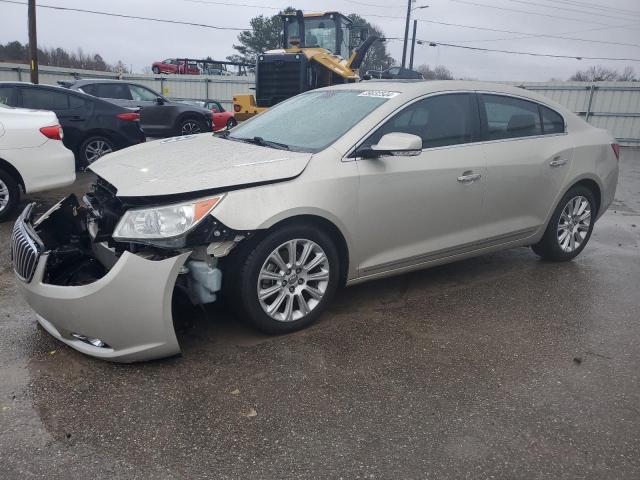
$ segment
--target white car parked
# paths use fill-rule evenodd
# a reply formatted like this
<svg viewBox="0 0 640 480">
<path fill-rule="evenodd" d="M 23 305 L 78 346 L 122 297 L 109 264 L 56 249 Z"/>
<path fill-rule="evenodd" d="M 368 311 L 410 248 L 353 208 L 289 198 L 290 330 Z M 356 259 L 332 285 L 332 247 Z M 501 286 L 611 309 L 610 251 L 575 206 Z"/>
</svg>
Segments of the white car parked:
<svg viewBox="0 0 640 480">
<path fill-rule="evenodd" d="M 54 112 L 13 108 L 0 104 L 0 221 L 6 220 L 19 202 L 21 189 L 24 193 L 31 193 L 69 185 L 75 181 L 75 165 L 73 153 L 64 146 L 62 141 L 63 131 Z"/>
</svg>

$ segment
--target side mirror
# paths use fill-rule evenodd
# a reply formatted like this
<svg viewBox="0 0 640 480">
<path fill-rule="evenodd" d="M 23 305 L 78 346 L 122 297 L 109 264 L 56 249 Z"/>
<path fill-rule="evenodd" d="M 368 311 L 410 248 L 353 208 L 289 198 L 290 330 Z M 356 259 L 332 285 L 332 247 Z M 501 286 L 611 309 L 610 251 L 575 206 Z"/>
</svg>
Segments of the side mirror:
<svg viewBox="0 0 640 480">
<path fill-rule="evenodd" d="M 213 113 L 219 113 L 219 109 L 218 111 L 217 107 L 212 107 L 211 110 Z"/>
<path fill-rule="evenodd" d="M 161 97 L 157 97 L 156 99 L 156 103 L 159 105 L 163 105 L 165 102 L 165 100 Z"/>
<path fill-rule="evenodd" d="M 370 146 L 370 154 L 363 155 L 366 157 L 397 156 L 415 156 L 422 153 L 422 138 L 416 135 L 398 132 L 393 132 L 384 135 L 377 144 Z"/>
</svg>

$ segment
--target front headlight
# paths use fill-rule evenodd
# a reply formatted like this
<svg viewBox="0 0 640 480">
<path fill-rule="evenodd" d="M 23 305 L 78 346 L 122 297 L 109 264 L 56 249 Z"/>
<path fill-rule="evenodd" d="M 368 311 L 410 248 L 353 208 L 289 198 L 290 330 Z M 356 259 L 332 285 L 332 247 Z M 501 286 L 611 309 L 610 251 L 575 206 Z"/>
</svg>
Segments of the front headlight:
<svg viewBox="0 0 640 480">
<path fill-rule="evenodd" d="M 158 207 L 141 209 L 131 209 L 125 212 L 115 229 L 112 236 L 115 240 L 122 241 L 160 240 L 169 239 L 181 236 L 187 233 L 209 214 L 222 199 L 225 195 L 218 196 Z"/>
</svg>

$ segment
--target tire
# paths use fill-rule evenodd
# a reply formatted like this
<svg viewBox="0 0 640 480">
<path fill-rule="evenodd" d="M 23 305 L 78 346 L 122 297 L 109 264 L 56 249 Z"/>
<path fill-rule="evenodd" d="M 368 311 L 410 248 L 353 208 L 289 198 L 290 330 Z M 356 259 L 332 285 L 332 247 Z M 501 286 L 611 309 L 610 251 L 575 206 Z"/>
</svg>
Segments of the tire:
<svg viewBox="0 0 640 480">
<path fill-rule="evenodd" d="M 152 68 L 152 72 L 155 74 L 160 74 L 160 70 L 159 67 L 155 66 Z"/>
<path fill-rule="evenodd" d="M 116 150 L 114 142 L 110 139 L 104 136 L 98 135 L 92 135 L 83 141 L 78 150 L 81 167 L 87 167 L 103 156 Z"/>
<path fill-rule="evenodd" d="M 7 220 L 12 214 L 18 205 L 20 198 L 20 191 L 19 186 L 15 178 L 5 170 L 0 169 L 0 222 Z"/>
<path fill-rule="evenodd" d="M 571 188 L 561 199 L 552 216 L 540 242 L 532 246 L 533 251 L 545 260 L 558 262 L 571 260 L 581 253 L 590 239 L 597 213 L 597 206 L 593 192 L 586 187 L 578 185 Z"/>
<path fill-rule="evenodd" d="M 227 121 L 226 125 L 226 129 L 229 130 L 236 126 L 237 124 L 237 120 L 236 122 L 235 118 L 231 118 Z"/>
<path fill-rule="evenodd" d="M 177 135 L 179 136 L 197 134 L 206 132 L 206 129 L 204 125 L 201 121 L 197 119 L 192 117 L 188 117 L 180 120 L 178 124 L 177 131 Z"/>
<path fill-rule="evenodd" d="M 240 317 L 248 321 L 260 331 L 271 334 L 281 334 L 303 329 L 317 320 L 333 297 L 338 286 L 340 275 L 339 255 L 332 239 L 325 232 L 313 225 L 288 225 L 268 234 L 256 243 L 249 243 L 241 250 L 228 270 L 228 303 Z M 306 252 L 306 260 L 297 268 L 293 268 L 289 259 L 289 245 L 295 245 L 296 259 L 300 262 Z M 279 253 L 283 269 L 277 266 L 273 256 L 276 249 Z M 259 291 L 265 292 L 265 298 L 259 299 Z M 268 313 L 269 306 L 273 308 L 273 313 Z"/>
</svg>

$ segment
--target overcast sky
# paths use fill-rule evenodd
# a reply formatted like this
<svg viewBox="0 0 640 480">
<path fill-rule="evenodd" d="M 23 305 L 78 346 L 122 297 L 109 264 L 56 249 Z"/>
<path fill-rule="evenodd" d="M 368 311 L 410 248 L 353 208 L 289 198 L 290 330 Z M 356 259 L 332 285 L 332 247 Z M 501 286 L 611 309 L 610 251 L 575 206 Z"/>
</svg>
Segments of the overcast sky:
<svg viewBox="0 0 640 480">
<path fill-rule="evenodd" d="M 414 10 L 414 18 L 531 34 L 561 35 L 600 41 L 639 44 L 632 46 L 593 43 L 571 40 L 538 37 L 518 38 L 524 35 L 479 30 L 418 22 L 418 38 L 478 47 L 576 56 L 640 58 L 640 0 L 427 0 L 413 5 L 429 5 L 428 9 Z M 38 17 L 38 45 L 100 53 L 109 64 L 121 60 L 139 72 L 154 61 L 177 56 L 222 59 L 233 52 L 232 47 L 238 32 L 109 17 L 39 8 Z M 261 14 L 272 15 L 278 12 L 272 8 L 290 5 L 308 11 L 337 10 L 346 14 L 357 13 L 381 28 L 388 37 L 403 37 L 406 2 L 397 0 L 397 8 L 388 0 L 304 0 L 277 3 L 281 0 L 218 0 L 229 5 L 214 5 L 185 0 L 36 0 L 39 4 L 64 6 L 230 27 L 247 27 L 251 17 Z M 598 64 L 620 69 L 630 64 L 640 75 L 640 61 L 603 61 L 545 58 L 463 50 L 443 46 L 431 47 L 417 45 L 414 64 L 445 65 L 457 76 L 486 80 L 548 80 L 553 77 L 565 79 L 577 70 Z M 0 3 L 0 43 L 16 40 L 27 42 L 27 6 Z M 402 53 L 402 41 L 388 41 L 388 49 L 399 63 Z M 606 6 L 607 10 L 587 7 L 587 5 Z M 234 5 L 241 3 L 255 5 L 251 7 Z"/>
</svg>

